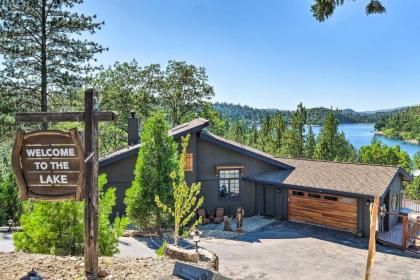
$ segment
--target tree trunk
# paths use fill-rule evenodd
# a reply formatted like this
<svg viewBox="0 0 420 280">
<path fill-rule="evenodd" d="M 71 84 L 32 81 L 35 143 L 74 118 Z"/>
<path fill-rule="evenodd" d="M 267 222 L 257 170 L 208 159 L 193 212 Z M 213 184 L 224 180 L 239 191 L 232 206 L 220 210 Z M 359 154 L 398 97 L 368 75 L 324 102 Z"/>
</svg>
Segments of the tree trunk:
<svg viewBox="0 0 420 280">
<path fill-rule="evenodd" d="M 41 47 L 41 112 L 46 112 L 48 111 L 47 88 L 47 58 L 46 51 L 47 53 L 46 46 L 46 26 L 47 22 L 46 9 L 46 0 L 42 0 L 42 15 L 41 26 L 42 30 Z M 42 126 L 42 130 L 47 130 L 48 128 L 48 123 L 43 121 Z"/>
</svg>

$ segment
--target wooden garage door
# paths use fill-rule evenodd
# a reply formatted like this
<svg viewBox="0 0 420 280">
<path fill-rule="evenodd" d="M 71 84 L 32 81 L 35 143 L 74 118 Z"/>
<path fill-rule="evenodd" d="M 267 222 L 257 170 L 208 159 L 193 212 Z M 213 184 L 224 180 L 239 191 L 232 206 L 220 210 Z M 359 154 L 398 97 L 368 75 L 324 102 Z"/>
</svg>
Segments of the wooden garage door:
<svg viewBox="0 0 420 280">
<path fill-rule="evenodd" d="M 354 232 L 357 231 L 357 200 L 353 198 L 333 195 L 305 192 L 297 190 L 289 190 L 288 197 L 288 219 L 291 220 L 310 223 Z"/>
</svg>

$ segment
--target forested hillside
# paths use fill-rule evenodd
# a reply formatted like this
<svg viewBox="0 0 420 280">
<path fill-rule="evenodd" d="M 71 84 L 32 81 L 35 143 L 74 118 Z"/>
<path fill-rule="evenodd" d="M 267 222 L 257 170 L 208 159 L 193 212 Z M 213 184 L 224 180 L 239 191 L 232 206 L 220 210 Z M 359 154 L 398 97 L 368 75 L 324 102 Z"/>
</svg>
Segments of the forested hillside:
<svg viewBox="0 0 420 280">
<path fill-rule="evenodd" d="M 415 140 L 420 141 L 420 105 L 415 105 L 417 106 L 410 107 L 404 110 L 395 113 L 387 117 L 382 118 L 375 124 L 375 129 L 382 132 L 384 136 L 389 137 L 402 139 L 407 140 Z"/>
<path fill-rule="evenodd" d="M 219 112 L 223 118 L 225 118 L 231 121 L 243 121 L 247 126 L 254 122 L 258 122 L 266 115 L 272 116 L 277 112 L 281 112 L 282 115 L 286 123 L 289 124 L 291 115 L 292 115 L 293 111 L 273 109 L 261 109 L 255 108 L 245 105 L 227 103 L 223 102 L 223 103 L 216 102 L 214 105 L 215 110 Z M 340 124 L 359 123 L 373 123 L 392 115 L 395 111 L 380 112 L 372 113 L 359 113 L 351 109 L 339 110 L 334 110 L 323 107 L 307 108 L 307 120 L 309 124 L 316 125 L 322 125 L 326 117 L 331 111 L 335 112 Z"/>
</svg>

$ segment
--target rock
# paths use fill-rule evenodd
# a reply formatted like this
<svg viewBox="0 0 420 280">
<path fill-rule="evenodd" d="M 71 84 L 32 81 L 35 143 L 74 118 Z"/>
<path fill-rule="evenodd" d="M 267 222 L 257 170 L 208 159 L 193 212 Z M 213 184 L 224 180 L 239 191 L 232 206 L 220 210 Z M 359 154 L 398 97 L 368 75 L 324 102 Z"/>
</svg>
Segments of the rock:
<svg viewBox="0 0 420 280">
<path fill-rule="evenodd" d="M 199 254 L 194 250 L 189 250 L 178 247 L 172 245 L 168 245 L 165 249 L 165 255 L 171 258 L 176 259 L 183 261 L 195 262 L 196 264 L 199 260 Z"/>
<path fill-rule="evenodd" d="M 107 272 L 104 270 L 100 269 L 97 274 L 99 276 L 97 277 L 104 278 L 107 276 L 108 276 L 108 272 Z"/>
</svg>

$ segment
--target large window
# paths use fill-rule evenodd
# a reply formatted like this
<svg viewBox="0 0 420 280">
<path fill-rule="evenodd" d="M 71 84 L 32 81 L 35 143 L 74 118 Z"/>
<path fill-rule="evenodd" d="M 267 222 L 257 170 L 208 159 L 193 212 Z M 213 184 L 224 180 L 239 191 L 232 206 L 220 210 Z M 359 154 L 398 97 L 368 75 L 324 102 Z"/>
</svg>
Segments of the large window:
<svg viewBox="0 0 420 280">
<path fill-rule="evenodd" d="M 240 197 L 240 169 L 220 169 L 219 172 L 219 197 L 222 199 L 239 199 Z"/>
</svg>

